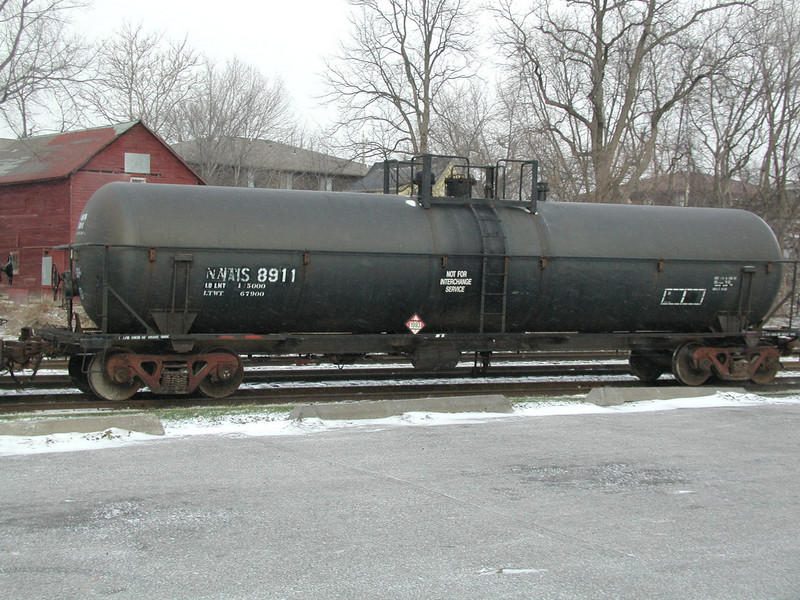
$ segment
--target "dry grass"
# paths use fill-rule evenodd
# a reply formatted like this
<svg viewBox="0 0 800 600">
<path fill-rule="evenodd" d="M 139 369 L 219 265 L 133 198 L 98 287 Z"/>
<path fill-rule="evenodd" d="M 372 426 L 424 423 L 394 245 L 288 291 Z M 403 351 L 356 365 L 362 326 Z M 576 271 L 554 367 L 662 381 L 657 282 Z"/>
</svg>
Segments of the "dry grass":
<svg viewBox="0 0 800 600">
<path fill-rule="evenodd" d="M 0 298 L 0 318 L 8 320 L 0 326 L 0 337 L 7 339 L 16 339 L 23 327 L 67 327 L 67 312 L 60 307 L 60 303 L 55 303 L 43 301 L 23 304 L 13 302 Z"/>
</svg>

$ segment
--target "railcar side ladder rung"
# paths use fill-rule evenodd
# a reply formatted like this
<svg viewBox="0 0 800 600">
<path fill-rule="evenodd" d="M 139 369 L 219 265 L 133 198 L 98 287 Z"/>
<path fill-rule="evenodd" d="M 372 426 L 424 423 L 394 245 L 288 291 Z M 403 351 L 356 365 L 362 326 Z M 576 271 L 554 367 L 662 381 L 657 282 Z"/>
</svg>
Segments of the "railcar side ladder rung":
<svg viewBox="0 0 800 600">
<path fill-rule="evenodd" d="M 498 217 L 493 207 L 487 204 L 473 204 L 469 204 L 475 217 L 481 234 L 483 256 L 481 278 L 481 296 L 479 329 L 480 333 L 504 333 L 506 329 L 508 258 L 506 254 L 506 238 L 501 221 Z"/>
</svg>

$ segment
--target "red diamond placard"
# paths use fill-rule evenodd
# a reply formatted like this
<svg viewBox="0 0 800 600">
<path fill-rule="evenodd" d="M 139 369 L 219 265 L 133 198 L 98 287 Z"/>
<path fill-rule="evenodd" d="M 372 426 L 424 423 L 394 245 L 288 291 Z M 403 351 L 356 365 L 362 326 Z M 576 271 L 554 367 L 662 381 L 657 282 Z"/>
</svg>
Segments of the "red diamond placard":
<svg viewBox="0 0 800 600">
<path fill-rule="evenodd" d="M 420 317 L 416 313 L 406 322 L 406 326 L 411 332 L 411 333 L 416 335 L 418 333 L 425 327 L 425 324 Z"/>
</svg>

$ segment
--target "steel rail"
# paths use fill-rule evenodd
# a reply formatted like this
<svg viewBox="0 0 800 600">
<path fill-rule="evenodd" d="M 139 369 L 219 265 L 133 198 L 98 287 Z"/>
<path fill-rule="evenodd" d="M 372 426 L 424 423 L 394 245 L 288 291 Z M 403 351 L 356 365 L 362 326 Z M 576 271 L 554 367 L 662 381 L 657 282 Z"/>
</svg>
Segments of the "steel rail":
<svg viewBox="0 0 800 600">
<path fill-rule="evenodd" d="M 358 381 L 343 381 L 333 385 L 285 385 L 265 384 L 243 387 L 232 396 L 219 400 L 196 396 L 160 397 L 147 392 L 139 392 L 129 400 L 118 402 L 101 401 L 78 392 L 50 391 L 45 393 L 11 397 L 0 395 L 0 414 L 63 410 L 95 409 L 136 410 L 183 407 L 255 405 L 285 406 L 300 403 L 396 399 L 426 397 L 445 397 L 490 394 L 501 394 L 514 398 L 560 396 L 568 396 L 588 393 L 592 388 L 607 387 L 665 387 L 677 385 L 670 377 L 648 386 L 632 376 L 605 375 L 601 380 L 595 377 L 520 378 L 512 381 L 499 381 L 488 378 L 468 379 L 451 379 L 443 376 L 436 380 Z M 763 387 L 753 384 L 736 385 L 754 393 L 773 394 L 800 392 L 800 377 L 784 372 L 771 384 Z M 710 391 L 718 386 L 707 385 Z"/>
</svg>

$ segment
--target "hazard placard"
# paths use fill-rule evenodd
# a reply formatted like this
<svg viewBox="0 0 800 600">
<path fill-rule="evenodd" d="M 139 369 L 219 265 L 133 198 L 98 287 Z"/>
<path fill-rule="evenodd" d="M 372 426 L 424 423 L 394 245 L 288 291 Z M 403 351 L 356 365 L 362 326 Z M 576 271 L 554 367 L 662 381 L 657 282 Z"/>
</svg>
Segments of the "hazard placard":
<svg viewBox="0 0 800 600">
<path fill-rule="evenodd" d="M 416 313 L 406 322 L 406 326 L 411 332 L 411 333 L 416 335 L 418 333 L 425 327 L 425 324 L 420 317 Z"/>
</svg>

